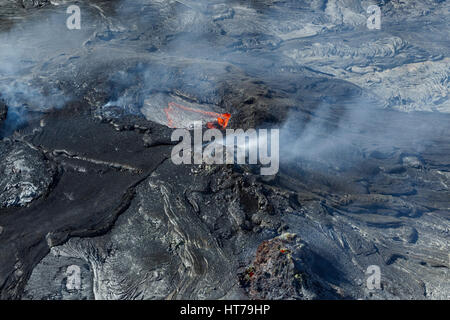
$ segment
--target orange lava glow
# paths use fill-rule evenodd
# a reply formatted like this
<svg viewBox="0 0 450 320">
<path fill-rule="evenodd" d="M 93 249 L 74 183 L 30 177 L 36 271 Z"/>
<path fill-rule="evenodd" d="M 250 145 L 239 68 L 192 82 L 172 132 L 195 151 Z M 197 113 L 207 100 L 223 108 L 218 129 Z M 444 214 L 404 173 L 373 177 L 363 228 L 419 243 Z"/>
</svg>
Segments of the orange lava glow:
<svg viewBox="0 0 450 320">
<path fill-rule="evenodd" d="M 191 112 L 203 114 L 211 117 L 216 118 L 217 123 L 222 129 L 226 128 L 231 117 L 231 113 L 226 113 L 222 114 L 214 112 L 205 111 L 184 106 L 180 104 L 173 102 L 169 102 L 168 107 L 164 109 L 167 119 L 167 123 L 169 127 L 173 128 L 173 121 L 170 115 L 171 112 L 175 112 L 176 108 Z M 215 124 L 212 122 L 208 122 L 207 125 L 208 128 L 216 128 Z"/>
</svg>

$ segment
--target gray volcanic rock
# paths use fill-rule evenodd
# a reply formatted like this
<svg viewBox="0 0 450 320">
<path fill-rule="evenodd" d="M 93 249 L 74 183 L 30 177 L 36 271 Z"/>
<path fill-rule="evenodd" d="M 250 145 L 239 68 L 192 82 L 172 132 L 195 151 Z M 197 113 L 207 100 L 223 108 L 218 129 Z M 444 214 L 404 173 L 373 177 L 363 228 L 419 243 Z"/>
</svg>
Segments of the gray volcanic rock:
<svg viewBox="0 0 450 320">
<path fill-rule="evenodd" d="M 52 253 L 43 259 L 43 263 L 36 267 L 28 282 L 28 286 L 33 289 L 29 290 L 25 289 L 23 294 L 22 299 L 27 300 L 39 299 L 48 300 L 89 300 L 94 298 L 92 289 L 93 281 L 90 271 L 89 265 L 79 259 L 70 257 L 65 257 L 59 252 L 52 250 Z M 74 277 L 79 276 L 80 281 L 76 280 L 70 281 Z M 46 287 L 41 286 L 42 283 L 47 283 Z M 35 274 L 40 274 L 41 277 L 35 277 Z M 53 290 L 48 290 L 49 286 Z"/>
<path fill-rule="evenodd" d="M 241 282 L 244 288 L 246 288 L 251 299 L 263 300 L 290 299 L 322 299 L 345 298 L 340 291 L 336 291 L 317 277 L 312 269 L 315 267 L 314 254 L 305 243 L 299 240 L 295 234 L 284 233 L 279 236 L 261 243 L 256 252 L 255 259 L 252 264 L 241 276 Z"/>
<path fill-rule="evenodd" d="M 279 0 L 250 1 L 132 0 L 58 1 L 0 1 L 0 94 L 10 110 L 18 111 L 5 119 L 6 109 L 0 102 L 0 125 L 8 128 L 0 145 L 0 297 L 4 299 L 341 299 L 445 299 L 449 297 L 449 248 L 450 124 L 448 92 L 449 58 L 448 28 L 449 2 L 437 0 L 385 1 L 327 0 L 301 1 Z M 174 165 L 170 159 L 172 130 L 165 109 L 172 102 L 203 110 L 231 113 L 230 128 L 280 128 L 280 172 L 270 177 L 259 176 L 259 166 L 235 165 Z M 66 6 L 73 3 L 81 6 L 82 29 L 66 30 Z M 380 31 L 366 28 L 368 5 L 379 4 L 383 16 Z M 381 271 L 381 288 L 367 287 L 368 267 L 377 265 Z"/>
<path fill-rule="evenodd" d="M 19 4 L 25 9 L 35 7 L 40 7 L 45 5 L 50 4 L 50 0 L 18 0 Z"/>
<path fill-rule="evenodd" d="M 5 103 L 0 100 L 0 127 L 1 129 L 2 122 L 6 119 L 7 113 L 7 107 Z"/>
<path fill-rule="evenodd" d="M 101 237 L 86 239 L 71 238 L 65 245 L 53 248 L 64 256 L 78 258 L 89 264 L 92 273 L 86 276 L 94 276 L 94 295 L 96 299 L 217 299 L 225 296 L 237 298 L 245 296 L 236 281 L 236 274 L 245 260 L 239 263 L 247 254 L 248 245 L 255 246 L 263 239 L 275 235 L 279 224 L 270 209 L 263 206 L 259 209 L 252 203 L 260 197 L 265 197 L 259 184 L 245 186 L 243 179 L 238 175 L 228 180 L 232 170 L 212 168 L 192 168 L 188 166 L 175 166 L 167 160 L 136 189 L 137 196 L 127 211 L 120 216 L 111 232 Z M 41 283 L 46 269 L 41 268 L 33 270 L 32 281 L 25 291 L 35 291 L 34 283 Z M 59 286 L 52 285 L 49 291 L 58 290 Z M 249 192 L 247 198 L 242 199 L 243 192 Z M 84 288 L 83 294 L 89 294 L 89 288 Z M 62 266 L 66 261 L 58 261 L 58 266 Z M 43 260 L 48 261 L 49 256 Z M 242 193 L 237 192 L 242 188 Z"/>
<path fill-rule="evenodd" d="M 0 142 L 0 170 L 2 178 L 0 182 L 0 207 L 4 208 L 16 206 L 23 206 L 48 192 L 54 176 L 55 171 L 39 151 L 31 148 L 24 144 L 7 140 Z"/>
</svg>

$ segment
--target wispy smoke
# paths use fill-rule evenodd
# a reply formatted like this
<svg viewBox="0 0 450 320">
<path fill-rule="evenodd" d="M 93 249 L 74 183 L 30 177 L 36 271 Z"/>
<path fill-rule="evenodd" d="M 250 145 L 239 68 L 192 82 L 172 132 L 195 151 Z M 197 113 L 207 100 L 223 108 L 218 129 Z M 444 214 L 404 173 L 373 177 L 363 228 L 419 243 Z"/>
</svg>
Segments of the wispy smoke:
<svg viewBox="0 0 450 320">
<path fill-rule="evenodd" d="M 123 0 L 114 2 L 114 10 L 106 12 L 94 4 L 83 3 L 97 11 L 97 16 L 89 18 L 82 7 L 83 21 L 82 30 L 73 32 L 65 28 L 66 13 L 63 7 L 38 14 L 27 22 L 21 22 L 8 32 L 0 33 L 0 93 L 10 109 L 7 124 L 11 129 L 25 119 L 28 111 L 40 112 L 62 107 L 72 98 L 70 93 L 60 89 L 58 81 L 70 56 L 76 53 L 81 56 L 96 47 L 98 60 L 103 59 L 99 53 L 113 49 L 121 61 L 130 62 L 130 52 L 135 62 L 103 71 L 108 74 L 105 86 L 109 96 L 102 107 L 117 106 L 130 113 L 141 113 L 148 98 L 179 92 L 179 96 L 212 107 L 224 107 L 223 94 L 226 88 L 227 65 L 240 66 L 243 76 L 247 74 L 267 83 L 274 83 L 272 71 L 282 72 L 283 68 L 298 67 L 297 63 L 284 54 L 282 50 L 273 50 L 281 41 L 321 31 L 312 28 L 301 19 L 311 14 L 318 25 L 334 22 L 318 15 L 315 11 L 325 11 L 329 15 L 341 15 L 343 20 L 362 21 L 364 10 L 352 0 L 352 5 L 361 9 L 357 17 L 348 10 L 337 9 L 338 2 L 314 1 L 312 5 L 308 1 L 286 2 L 285 6 L 296 6 L 313 10 L 294 10 L 296 19 L 285 19 L 269 6 L 260 5 L 258 1 L 228 1 L 217 5 L 208 1 L 173 0 L 163 1 Z M 358 150 L 371 152 L 371 148 L 389 151 L 400 145 L 416 150 L 423 149 L 425 138 L 433 134 L 428 123 L 415 123 L 414 127 L 407 121 L 403 121 L 404 114 L 384 111 L 373 101 L 356 97 L 350 102 L 333 104 L 324 102 L 312 112 L 310 119 L 305 119 L 301 112 L 291 112 L 281 131 L 281 161 L 288 162 L 299 158 L 349 166 L 365 157 Z M 233 23 L 232 18 L 240 15 L 238 26 Z"/>
<path fill-rule="evenodd" d="M 375 100 L 359 97 L 354 97 L 349 101 L 333 105 L 325 103 L 321 104 L 313 113 L 311 117 L 307 122 L 297 111 L 292 113 L 281 130 L 281 162 L 286 164 L 300 160 L 311 161 L 318 166 L 331 167 L 338 170 L 352 170 L 370 157 L 381 159 L 395 157 L 398 152 L 420 154 L 432 144 L 434 139 L 438 139 L 446 134 L 443 133 L 450 128 L 450 123 L 445 127 L 434 127 L 435 115 L 422 113 L 405 113 L 384 109 L 382 105 Z"/>
<path fill-rule="evenodd" d="M 143 39 L 158 44 L 158 49 L 150 50 L 152 56 L 173 57 L 173 65 L 166 61 L 168 67 L 142 67 L 138 92 L 122 89 L 123 94 L 111 100 L 109 105 L 116 104 L 126 108 L 137 103 L 140 109 L 145 100 L 152 91 L 170 91 L 174 88 L 183 88 L 185 92 L 197 93 L 206 99 L 219 93 L 226 72 L 221 73 L 219 69 L 213 71 L 208 69 L 208 61 L 219 61 L 237 65 L 244 71 L 270 84 L 273 79 L 271 72 L 266 66 L 278 66 L 278 73 L 284 66 L 295 65 L 281 51 L 268 51 L 277 45 L 276 37 L 286 38 L 295 37 L 298 32 L 308 33 L 307 26 L 302 19 L 301 12 L 298 20 L 286 19 L 256 2 L 247 2 L 231 1 L 218 5 L 205 1 L 190 1 L 186 0 L 163 2 L 155 1 L 145 4 L 141 0 L 133 3 L 124 0 L 118 10 L 119 17 L 131 17 L 136 11 L 136 7 L 142 6 L 142 11 L 155 13 L 159 13 L 157 18 L 145 20 L 148 16 L 139 16 L 136 20 L 136 24 L 149 25 L 159 37 Z M 305 119 L 303 113 L 292 111 L 281 131 L 281 161 L 287 163 L 301 159 L 309 160 L 336 167 L 350 168 L 376 150 L 380 153 L 391 154 L 398 148 L 418 152 L 426 148 L 426 142 L 434 134 L 430 124 L 418 121 L 416 116 L 385 110 L 383 105 L 375 100 L 357 95 L 346 97 L 349 101 L 332 103 L 322 102 L 312 112 L 310 119 Z M 341 22 L 357 25 L 365 22 L 365 9 L 370 1 L 362 5 L 355 1 L 349 1 L 349 7 L 359 9 L 355 14 L 341 5 L 345 2 L 331 2 L 317 1 L 310 6 L 316 10 L 323 10 L 331 17 L 329 22 L 337 23 L 333 17 L 340 17 Z M 229 23 L 220 23 L 238 14 L 247 16 L 247 20 L 241 19 L 242 26 L 236 27 Z M 135 75 L 128 74 L 115 79 L 120 88 L 126 86 Z M 309 3 L 300 1 L 288 5 L 309 7 Z M 343 82 L 342 90 L 351 85 Z M 208 103 L 220 102 L 220 96 L 215 102 L 212 98 Z M 201 82 L 202 77 L 213 81 Z M 255 50 L 245 50 L 246 46 Z M 216 22 L 222 27 L 217 29 Z M 233 50 L 227 47 L 237 46 Z M 302 102 L 298 101 L 300 110 Z M 185 61 L 181 65 L 176 62 Z"/>
<path fill-rule="evenodd" d="M 69 31 L 65 26 L 67 15 L 64 8 L 48 6 L 43 8 L 37 9 L 30 8 L 25 19 L 19 20 L 10 29 L 0 32 L 0 99 L 4 101 L 8 108 L 8 113 L 3 130 L 3 135 L 8 134 L 27 121 L 30 112 L 45 112 L 62 107 L 72 98 L 70 93 L 63 90 L 60 86 L 61 74 L 65 71 L 63 66 L 57 63 L 58 59 L 62 62 L 82 46 L 82 39 L 86 37 L 86 32 L 73 33 Z M 26 14 L 17 8 L 17 12 L 11 12 L 12 16 Z"/>
</svg>

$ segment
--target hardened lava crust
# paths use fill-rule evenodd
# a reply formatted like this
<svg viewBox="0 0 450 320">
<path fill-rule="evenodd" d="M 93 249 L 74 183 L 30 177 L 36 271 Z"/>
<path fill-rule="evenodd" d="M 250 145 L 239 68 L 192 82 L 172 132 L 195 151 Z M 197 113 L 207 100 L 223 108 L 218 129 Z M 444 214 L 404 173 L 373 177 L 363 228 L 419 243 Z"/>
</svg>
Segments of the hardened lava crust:
<svg viewBox="0 0 450 320">
<path fill-rule="evenodd" d="M 450 105 L 448 97 L 450 64 L 449 1 L 263 0 L 254 1 L 128 0 L 95 1 L 43 0 L 0 0 L 0 299 L 448 299 L 450 295 L 449 271 L 450 233 Z M 173 131 L 164 112 L 169 103 L 190 106 L 204 113 L 230 114 L 229 129 L 272 128 L 280 129 L 280 166 L 278 174 L 264 177 L 255 165 L 175 165 L 171 159 Z M 82 17 L 80 29 L 68 29 L 66 7 L 78 5 Z M 368 6 L 377 5 L 381 10 L 381 29 L 367 28 Z M 380 269 L 380 287 L 373 288 L 367 283 L 374 265 Z M 174 110 L 170 116 L 186 120 Z"/>
</svg>

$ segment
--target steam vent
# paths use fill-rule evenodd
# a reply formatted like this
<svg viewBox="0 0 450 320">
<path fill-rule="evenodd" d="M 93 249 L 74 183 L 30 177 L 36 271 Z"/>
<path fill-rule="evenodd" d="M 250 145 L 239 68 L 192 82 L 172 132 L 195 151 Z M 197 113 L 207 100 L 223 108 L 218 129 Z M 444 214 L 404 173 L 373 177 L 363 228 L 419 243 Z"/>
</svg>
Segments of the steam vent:
<svg viewBox="0 0 450 320">
<path fill-rule="evenodd" d="M 248 300 L 253 302 L 265 300 L 450 300 L 450 27 L 450 1 L 440 0 L 89 0 L 0 0 L 0 300 Z"/>
</svg>

